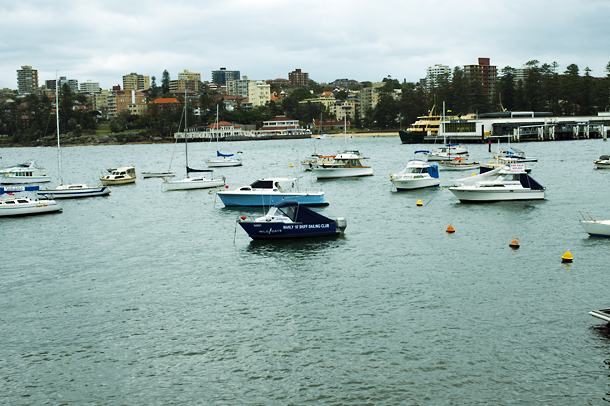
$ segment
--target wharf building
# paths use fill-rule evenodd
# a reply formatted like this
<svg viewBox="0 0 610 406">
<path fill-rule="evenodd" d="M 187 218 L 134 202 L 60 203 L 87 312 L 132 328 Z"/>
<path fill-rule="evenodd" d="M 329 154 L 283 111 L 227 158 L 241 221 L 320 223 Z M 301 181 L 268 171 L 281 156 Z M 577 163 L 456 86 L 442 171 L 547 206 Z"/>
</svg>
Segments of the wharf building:
<svg viewBox="0 0 610 406">
<path fill-rule="evenodd" d="M 19 94 L 29 94 L 33 93 L 38 90 L 38 71 L 30 66 L 21 66 L 21 69 L 17 70 L 17 74 L 18 90 Z"/>
</svg>

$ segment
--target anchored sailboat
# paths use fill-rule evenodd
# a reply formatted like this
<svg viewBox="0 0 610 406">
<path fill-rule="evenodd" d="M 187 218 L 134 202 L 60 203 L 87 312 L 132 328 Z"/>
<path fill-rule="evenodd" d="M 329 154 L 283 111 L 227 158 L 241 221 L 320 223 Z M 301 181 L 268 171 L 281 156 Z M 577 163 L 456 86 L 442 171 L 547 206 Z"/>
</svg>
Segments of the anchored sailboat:
<svg viewBox="0 0 610 406">
<path fill-rule="evenodd" d="M 241 158 L 236 157 L 235 154 L 224 154 L 217 150 L 217 156 L 206 160 L 207 167 L 220 167 L 241 166 L 242 162 Z M 217 113 L 215 126 L 214 130 L 216 135 L 216 144 L 218 148 L 220 127 L 219 123 L 218 114 L 218 104 L 217 106 Z M 241 153 L 241 150 L 236 153 Z"/>
</svg>

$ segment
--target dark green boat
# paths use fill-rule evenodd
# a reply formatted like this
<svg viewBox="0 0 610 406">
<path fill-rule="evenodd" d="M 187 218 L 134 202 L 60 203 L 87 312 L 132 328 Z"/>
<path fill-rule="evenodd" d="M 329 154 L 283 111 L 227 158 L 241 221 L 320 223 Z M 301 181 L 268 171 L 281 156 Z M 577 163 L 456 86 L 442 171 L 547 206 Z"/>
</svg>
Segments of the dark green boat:
<svg viewBox="0 0 610 406">
<path fill-rule="evenodd" d="M 422 143 L 424 142 L 424 138 L 425 132 L 420 130 L 419 131 L 405 130 L 399 130 L 399 134 L 402 144 L 409 144 Z"/>
</svg>

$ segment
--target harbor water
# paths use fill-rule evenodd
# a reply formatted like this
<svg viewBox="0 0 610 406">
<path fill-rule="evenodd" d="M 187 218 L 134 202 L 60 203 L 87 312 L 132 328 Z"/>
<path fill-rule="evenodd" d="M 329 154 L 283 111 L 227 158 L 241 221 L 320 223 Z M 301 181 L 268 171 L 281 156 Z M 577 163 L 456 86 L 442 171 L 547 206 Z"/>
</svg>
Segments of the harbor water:
<svg viewBox="0 0 610 406">
<path fill-rule="evenodd" d="M 530 164 L 532 177 L 546 187 L 546 201 L 461 204 L 447 188 L 453 178 L 469 176 L 471 172 L 441 172 L 441 188 L 394 193 L 388 175 L 401 171 L 417 149 L 430 149 L 433 145 L 402 145 L 397 137 L 356 137 L 347 139 L 251 141 L 219 144 L 223 153 L 242 151 L 244 166 L 214 170 L 233 189 L 263 177 L 298 177 L 300 189 L 323 190 L 330 205 L 314 209 L 329 217 L 346 217 L 348 224 L 344 237 L 286 242 L 254 242 L 235 224 L 238 216 L 261 216 L 263 208 L 226 209 L 212 190 L 163 192 L 160 179 L 141 179 L 141 171 L 176 170 L 178 179 L 184 175 L 184 144 L 62 147 L 62 180 L 93 184 L 109 166 L 134 165 L 139 177 L 135 185 L 115 186 L 109 196 L 61 201 L 63 213 L 0 219 L 0 399 L 6 405 L 185 405 L 327 405 L 605 404 L 610 398 L 610 332 L 605 323 L 588 315 L 590 310 L 610 307 L 610 239 L 589 237 L 578 223 L 581 211 L 599 219 L 610 219 L 610 171 L 594 169 L 593 161 L 610 149 L 601 139 L 512 144 L 540 160 Z M 346 147 L 362 151 L 376 175 L 364 178 L 317 181 L 311 172 L 303 172 L 298 162 L 312 153 L 333 154 Z M 53 148 L 0 148 L 1 167 L 33 159 L 58 180 L 57 150 Z M 203 168 L 205 159 L 216 153 L 216 144 L 189 144 L 189 166 Z M 484 144 L 469 145 L 471 158 L 485 163 L 495 159 Z M 561 256 L 569 249 L 575 262 L 561 263 Z M 508 246 L 514 238 L 521 244 L 517 251 Z M 445 231 L 450 224 L 457 230 L 451 234 Z"/>
</svg>

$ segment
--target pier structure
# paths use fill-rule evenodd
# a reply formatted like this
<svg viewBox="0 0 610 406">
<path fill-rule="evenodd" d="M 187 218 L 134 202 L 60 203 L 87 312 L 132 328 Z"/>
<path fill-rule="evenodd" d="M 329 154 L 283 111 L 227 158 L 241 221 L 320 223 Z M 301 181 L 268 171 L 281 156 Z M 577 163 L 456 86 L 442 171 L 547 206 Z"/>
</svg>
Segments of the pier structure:
<svg viewBox="0 0 610 406">
<path fill-rule="evenodd" d="M 497 138 L 505 138 L 513 142 L 586 139 L 591 138 L 606 138 L 610 127 L 610 113 L 601 113 L 597 116 L 575 116 L 557 117 L 545 112 L 498 112 L 441 122 L 438 134 L 424 136 L 424 142 L 434 143 L 443 141 L 459 143 L 487 143 L 490 137 Z"/>
</svg>

